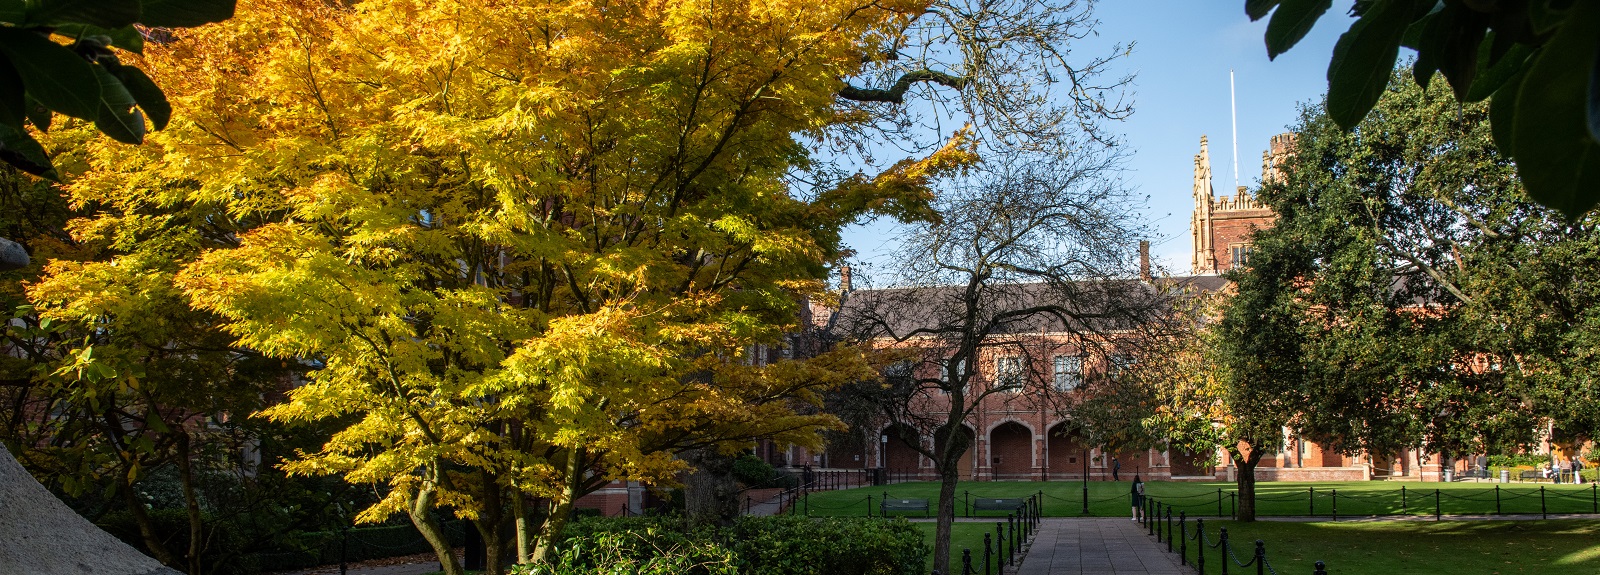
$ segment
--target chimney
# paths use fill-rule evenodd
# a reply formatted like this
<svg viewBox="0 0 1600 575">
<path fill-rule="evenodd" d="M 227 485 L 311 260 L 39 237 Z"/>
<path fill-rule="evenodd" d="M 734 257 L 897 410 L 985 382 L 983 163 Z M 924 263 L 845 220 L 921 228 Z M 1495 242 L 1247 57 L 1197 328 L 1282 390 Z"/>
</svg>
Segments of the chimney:
<svg viewBox="0 0 1600 575">
<path fill-rule="evenodd" d="M 845 265 L 840 267 L 840 280 L 839 284 L 841 293 L 849 293 L 852 289 L 852 273 L 849 265 Z"/>
<path fill-rule="evenodd" d="M 1152 281 L 1149 256 L 1149 240 L 1141 240 L 1139 244 L 1140 256 L 1140 279 L 1145 282 Z"/>
</svg>

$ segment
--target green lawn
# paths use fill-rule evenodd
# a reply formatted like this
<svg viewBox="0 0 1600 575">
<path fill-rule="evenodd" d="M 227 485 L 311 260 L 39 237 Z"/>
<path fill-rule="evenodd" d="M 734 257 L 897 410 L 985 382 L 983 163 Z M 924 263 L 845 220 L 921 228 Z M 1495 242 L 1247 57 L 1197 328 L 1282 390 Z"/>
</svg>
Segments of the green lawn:
<svg viewBox="0 0 1600 575">
<path fill-rule="evenodd" d="M 1256 539 L 1264 540 L 1269 565 L 1279 573 L 1311 573 L 1314 561 L 1325 561 L 1331 574 L 1433 575 L 1441 572 L 1456 575 L 1485 575 L 1595 573 L 1600 570 L 1600 520 L 1578 520 L 1519 521 L 1369 522 L 1319 522 L 1313 523 L 1266 521 L 1245 524 L 1228 521 L 1207 521 L 1207 537 L 1214 543 L 1222 526 L 1229 530 L 1230 545 L 1241 561 L 1250 561 Z M 1206 573 L 1220 573 L 1221 554 L 1215 549 L 1206 549 Z M 1190 541 L 1188 548 L 1189 562 L 1197 557 L 1196 542 Z M 1231 565 L 1232 573 L 1254 573 L 1254 565 L 1246 570 Z"/>
<path fill-rule="evenodd" d="M 952 525 L 952 549 L 951 560 L 954 571 L 959 572 L 961 563 L 961 554 L 963 549 L 971 549 L 974 568 L 981 572 L 983 565 L 984 534 L 990 534 L 992 544 L 997 540 L 993 523 L 957 522 Z M 925 564 L 924 572 L 931 572 L 933 563 L 932 552 L 936 524 L 932 522 L 918 522 L 914 524 L 923 531 L 930 552 Z"/>
<path fill-rule="evenodd" d="M 1418 483 L 1377 481 L 1330 483 L 1258 483 L 1258 514 L 1265 516 L 1331 516 L 1336 509 L 1340 516 L 1405 514 L 1433 515 L 1437 501 L 1438 511 L 1445 515 L 1509 513 L 1595 513 L 1600 494 L 1592 485 L 1544 485 L 1542 497 L 1539 484 L 1500 484 L 1482 483 Z M 877 512 L 876 506 L 884 498 L 928 498 L 935 505 L 939 486 L 932 482 L 911 482 L 885 486 L 811 493 L 796 506 L 796 512 L 819 516 L 860 516 Z M 1022 497 L 1042 493 L 1045 517 L 1081 516 L 1084 485 L 1080 482 L 964 482 L 957 487 L 956 514 L 966 515 L 965 502 L 977 497 Z M 1146 489 L 1148 496 L 1193 516 L 1231 516 L 1235 503 L 1230 496 L 1235 486 L 1230 483 L 1148 482 Z M 1092 482 L 1088 483 L 1091 516 L 1121 516 L 1129 514 L 1129 482 Z M 1004 517 L 1004 513 L 990 512 L 981 515 Z"/>
</svg>

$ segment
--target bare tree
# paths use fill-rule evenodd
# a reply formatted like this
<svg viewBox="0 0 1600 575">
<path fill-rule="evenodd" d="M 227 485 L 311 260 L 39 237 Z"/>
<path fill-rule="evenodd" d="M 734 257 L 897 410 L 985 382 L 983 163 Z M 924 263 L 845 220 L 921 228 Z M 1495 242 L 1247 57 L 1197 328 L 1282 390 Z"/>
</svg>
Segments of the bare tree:
<svg viewBox="0 0 1600 575">
<path fill-rule="evenodd" d="M 1122 333 L 1140 328 L 1160 302 L 1155 286 L 1137 279 L 1136 239 L 1140 234 L 1134 203 L 1117 179 L 1118 155 L 1114 149 L 1085 138 L 1086 145 L 1066 146 L 1052 154 L 1016 153 L 986 162 L 952 184 L 935 203 L 938 221 L 919 226 L 904 241 L 894 288 L 850 292 L 842 304 L 840 326 L 849 339 L 878 350 L 888 365 L 883 382 L 852 387 L 855 403 L 873 405 L 905 443 L 933 462 L 941 481 L 934 568 L 948 573 L 951 529 L 960 462 L 974 440 L 963 424 L 986 401 L 994 397 L 1033 409 L 1051 406 L 1071 396 L 1051 390 L 1048 375 L 1054 354 L 1067 352 L 1109 357 Z"/>
</svg>

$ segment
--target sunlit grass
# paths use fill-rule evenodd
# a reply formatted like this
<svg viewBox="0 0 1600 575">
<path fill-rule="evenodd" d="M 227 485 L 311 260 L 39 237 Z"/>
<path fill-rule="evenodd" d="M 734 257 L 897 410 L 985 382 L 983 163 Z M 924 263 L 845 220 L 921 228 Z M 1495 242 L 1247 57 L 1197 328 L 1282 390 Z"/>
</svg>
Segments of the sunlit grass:
<svg viewBox="0 0 1600 575">
<path fill-rule="evenodd" d="M 1595 513 L 1600 506 L 1600 493 L 1591 485 L 1542 485 L 1522 484 L 1378 482 L 1281 483 L 1258 483 L 1258 514 L 1265 516 L 1332 516 L 1335 511 L 1341 516 L 1396 515 L 1454 515 Z M 884 498 L 928 498 L 931 512 L 937 500 L 938 484 L 933 482 L 914 482 L 875 487 L 811 493 L 798 503 L 794 511 L 818 516 L 860 516 L 878 513 L 877 505 Z M 1025 497 L 1040 493 L 1045 517 L 1082 516 L 1084 483 L 1059 482 L 963 482 L 956 489 L 956 515 L 966 516 L 969 500 L 979 497 Z M 1147 495 L 1191 516 L 1222 517 L 1232 515 L 1237 503 L 1230 495 L 1236 486 L 1230 483 L 1148 482 Z M 1128 516 L 1130 482 L 1088 482 L 1089 511 L 1092 516 Z M 1005 513 L 987 512 L 982 515 L 1004 517 Z"/>
</svg>

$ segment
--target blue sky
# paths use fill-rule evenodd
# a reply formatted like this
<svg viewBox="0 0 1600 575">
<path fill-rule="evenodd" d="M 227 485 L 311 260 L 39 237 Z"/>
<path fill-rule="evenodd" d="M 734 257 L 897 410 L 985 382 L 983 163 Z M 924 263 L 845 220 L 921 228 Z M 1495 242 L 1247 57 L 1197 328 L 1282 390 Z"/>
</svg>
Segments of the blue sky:
<svg viewBox="0 0 1600 575">
<path fill-rule="evenodd" d="M 1231 195 L 1233 184 L 1229 96 L 1229 69 L 1234 69 L 1238 111 L 1239 184 L 1254 187 L 1259 179 L 1261 154 L 1271 138 L 1296 121 L 1300 104 L 1320 99 L 1326 88 L 1326 70 L 1336 38 L 1350 25 L 1347 2 L 1339 2 L 1295 48 L 1274 60 L 1268 60 L 1263 39 L 1267 19 L 1251 23 L 1243 11 L 1244 0 L 1102 0 L 1095 7 L 1099 36 L 1094 44 L 1073 48 L 1090 54 L 1105 50 L 1117 42 L 1135 42 L 1132 55 L 1118 60 L 1118 71 L 1135 75 L 1132 95 L 1136 111 L 1129 120 L 1110 126 L 1123 134 L 1130 153 L 1125 180 L 1139 197 L 1148 196 L 1147 222 L 1153 230 L 1152 256 L 1171 273 L 1189 272 L 1192 163 L 1203 134 L 1209 138 L 1215 187 L 1219 194 Z M 891 226 L 882 224 L 852 228 L 845 238 L 862 259 L 884 266 L 894 233 Z"/>
</svg>

